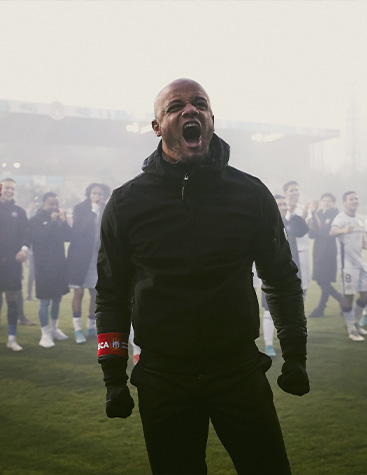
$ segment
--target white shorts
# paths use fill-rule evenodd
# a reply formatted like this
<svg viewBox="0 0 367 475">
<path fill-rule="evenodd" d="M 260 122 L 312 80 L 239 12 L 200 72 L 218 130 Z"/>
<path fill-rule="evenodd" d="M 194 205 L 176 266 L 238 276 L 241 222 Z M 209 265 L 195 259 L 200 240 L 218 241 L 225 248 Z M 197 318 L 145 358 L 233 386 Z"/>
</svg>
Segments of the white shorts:
<svg viewBox="0 0 367 475">
<path fill-rule="evenodd" d="M 364 268 L 360 267 L 351 267 L 347 268 L 341 269 L 341 280 L 343 292 L 344 295 L 352 295 L 361 292 L 367 291 L 367 272 Z"/>
</svg>

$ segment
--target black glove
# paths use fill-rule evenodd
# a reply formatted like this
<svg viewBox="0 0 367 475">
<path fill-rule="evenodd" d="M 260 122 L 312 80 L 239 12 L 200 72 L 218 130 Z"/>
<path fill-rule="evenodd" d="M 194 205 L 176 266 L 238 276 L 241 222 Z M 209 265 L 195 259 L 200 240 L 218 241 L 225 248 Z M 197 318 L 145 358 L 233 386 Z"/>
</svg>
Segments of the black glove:
<svg viewBox="0 0 367 475">
<path fill-rule="evenodd" d="M 130 416 L 134 407 L 134 401 L 130 394 L 129 389 L 126 384 L 122 387 L 108 386 L 107 388 L 106 401 L 106 413 L 109 418 L 116 418 L 114 417 L 126 418 Z"/>
<path fill-rule="evenodd" d="M 127 360 L 128 359 L 114 356 L 113 357 L 99 358 L 99 362 L 103 369 L 105 385 L 107 389 L 106 400 L 106 413 L 109 418 L 119 417 L 126 418 L 130 416 L 134 407 L 134 401 L 126 384 L 128 377 L 126 373 L 127 364 Z"/>
<path fill-rule="evenodd" d="M 284 391 L 288 393 L 300 396 L 307 394 L 310 390 L 309 379 L 306 370 L 306 365 L 305 358 L 287 358 L 282 367 L 282 374 L 278 377 L 277 382 L 280 388 Z"/>
</svg>

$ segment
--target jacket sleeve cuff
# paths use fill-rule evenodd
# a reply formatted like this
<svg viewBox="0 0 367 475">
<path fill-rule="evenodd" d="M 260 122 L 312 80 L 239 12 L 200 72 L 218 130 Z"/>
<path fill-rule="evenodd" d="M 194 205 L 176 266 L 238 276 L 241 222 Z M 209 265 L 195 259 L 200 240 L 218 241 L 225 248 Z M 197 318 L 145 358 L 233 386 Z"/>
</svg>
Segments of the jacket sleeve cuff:
<svg viewBox="0 0 367 475">
<path fill-rule="evenodd" d="M 280 344 L 282 351 L 282 355 L 285 361 L 292 360 L 301 362 L 305 362 L 307 358 L 307 349 L 306 351 L 307 336 L 297 336 L 299 337 L 288 338 L 284 338 L 280 340 Z"/>
<path fill-rule="evenodd" d="M 123 358 L 110 355 L 106 355 L 106 356 L 98 358 L 98 361 L 102 368 L 104 376 L 105 387 L 112 386 L 118 386 L 120 387 L 126 384 L 128 377 L 126 373 L 127 365 L 127 358 Z"/>
</svg>

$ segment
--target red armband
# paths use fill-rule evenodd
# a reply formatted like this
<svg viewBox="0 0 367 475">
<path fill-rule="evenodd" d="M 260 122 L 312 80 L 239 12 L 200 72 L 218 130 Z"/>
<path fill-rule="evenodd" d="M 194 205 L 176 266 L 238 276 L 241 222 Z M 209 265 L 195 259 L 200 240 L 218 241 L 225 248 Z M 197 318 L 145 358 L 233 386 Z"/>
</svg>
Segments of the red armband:
<svg viewBox="0 0 367 475">
<path fill-rule="evenodd" d="M 115 355 L 124 357 L 128 358 L 128 341 L 129 335 L 121 333 L 114 333 L 103 333 L 98 335 L 98 357 L 105 355 Z"/>
</svg>

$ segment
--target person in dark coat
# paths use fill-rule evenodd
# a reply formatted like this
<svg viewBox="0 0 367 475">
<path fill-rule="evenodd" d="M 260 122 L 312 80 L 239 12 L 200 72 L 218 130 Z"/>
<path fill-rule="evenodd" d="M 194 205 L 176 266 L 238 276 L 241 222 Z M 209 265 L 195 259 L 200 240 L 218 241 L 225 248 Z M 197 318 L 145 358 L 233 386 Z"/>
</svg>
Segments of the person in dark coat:
<svg viewBox="0 0 367 475">
<path fill-rule="evenodd" d="M 71 240 L 71 228 L 67 222 L 65 212 L 59 210 L 57 195 L 51 191 L 43 195 L 42 202 L 42 207 L 30 221 L 30 226 L 34 263 L 36 287 L 36 297 L 40 300 L 39 313 L 42 335 L 39 344 L 43 347 L 48 348 L 55 345 L 54 340 L 64 340 L 69 337 L 58 328 L 59 311 L 62 295 L 69 293 L 66 271 L 65 243 Z M 51 326 L 49 329 L 49 308 L 51 304 Z"/>
<path fill-rule="evenodd" d="M 84 289 L 88 289 L 90 295 L 89 314 L 87 322 L 86 337 L 96 337 L 95 308 L 95 300 L 96 296 L 95 287 L 97 280 L 97 257 L 100 244 L 100 229 L 101 217 L 107 200 L 110 194 L 110 189 L 106 184 L 92 183 L 87 187 L 86 192 L 87 199 L 74 207 L 73 214 L 73 219 L 72 236 L 68 252 L 68 279 L 69 287 L 74 289 L 74 294 L 72 302 L 73 321 L 76 344 L 85 343 L 86 339 L 82 330 L 82 301 L 84 293 Z"/>
<path fill-rule="evenodd" d="M 312 214 L 312 218 L 309 223 L 310 228 L 309 237 L 314 239 L 313 256 L 313 278 L 321 288 L 321 294 L 319 302 L 308 318 L 317 318 L 322 317 L 328 300 L 330 296 L 334 297 L 340 304 L 342 296 L 331 284 L 336 281 L 337 263 L 337 248 L 335 236 L 330 236 L 331 225 L 335 217 L 339 212 L 335 205 L 336 199 L 333 194 L 327 192 L 322 195 L 320 201 L 320 209 L 316 212 Z"/>
<path fill-rule="evenodd" d="M 16 205 L 14 199 L 16 184 L 14 180 L 10 178 L 6 178 L 2 180 L 2 194 L 0 198 L 0 291 L 5 293 L 7 304 L 8 332 L 8 338 L 7 347 L 14 351 L 21 351 L 22 347 L 17 343 L 16 338 L 17 323 L 19 312 L 19 303 L 21 293 L 22 263 L 26 261 L 29 245 L 29 223 L 25 211 L 20 207 Z"/>
</svg>

